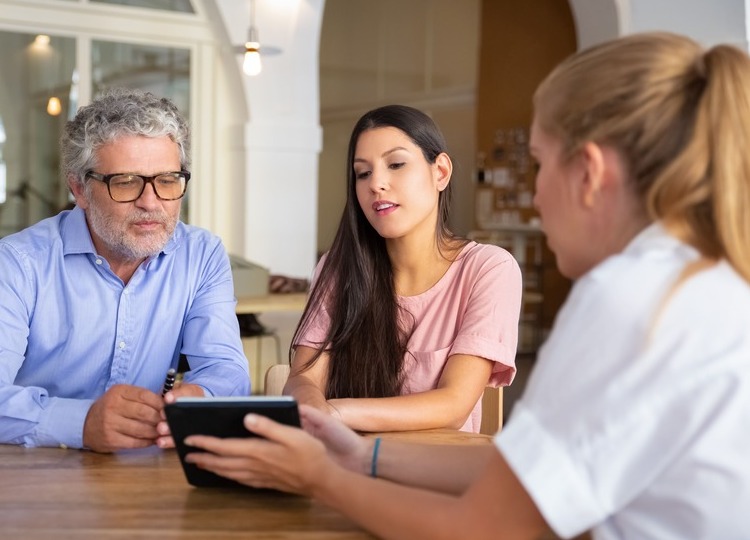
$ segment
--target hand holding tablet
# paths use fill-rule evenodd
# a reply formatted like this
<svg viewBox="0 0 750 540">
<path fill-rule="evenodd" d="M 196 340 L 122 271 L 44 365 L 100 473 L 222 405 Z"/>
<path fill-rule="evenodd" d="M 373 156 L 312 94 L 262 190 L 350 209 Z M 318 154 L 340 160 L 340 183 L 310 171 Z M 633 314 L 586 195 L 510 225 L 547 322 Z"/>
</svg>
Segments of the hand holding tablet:
<svg viewBox="0 0 750 540">
<path fill-rule="evenodd" d="M 173 403 L 165 406 L 165 413 L 185 475 L 189 483 L 195 486 L 234 487 L 241 485 L 234 481 L 221 477 L 185 461 L 185 456 L 194 449 L 184 444 L 184 439 L 191 435 L 207 435 L 224 438 L 249 437 L 257 436 L 245 428 L 243 422 L 245 415 L 252 413 L 263 415 L 281 423 L 294 426 L 300 426 L 297 402 L 290 396 L 250 396 L 252 397 L 196 398 L 179 398 Z"/>
</svg>

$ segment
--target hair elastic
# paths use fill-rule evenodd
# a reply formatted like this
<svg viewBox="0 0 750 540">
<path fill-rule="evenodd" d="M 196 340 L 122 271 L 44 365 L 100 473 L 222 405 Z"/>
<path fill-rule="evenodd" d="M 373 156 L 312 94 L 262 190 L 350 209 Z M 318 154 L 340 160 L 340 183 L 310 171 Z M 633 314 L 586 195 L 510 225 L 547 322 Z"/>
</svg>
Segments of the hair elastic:
<svg viewBox="0 0 750 540">
<path fill-rule="evenodd" d="M 376 479 L 377 475 L 377 461 L 379 449 L 381 441 L 381 437 L 376 437 L 374 443 L 372 457 L 371 465 L 371 469 L 370 476 Z"/>
</svg>

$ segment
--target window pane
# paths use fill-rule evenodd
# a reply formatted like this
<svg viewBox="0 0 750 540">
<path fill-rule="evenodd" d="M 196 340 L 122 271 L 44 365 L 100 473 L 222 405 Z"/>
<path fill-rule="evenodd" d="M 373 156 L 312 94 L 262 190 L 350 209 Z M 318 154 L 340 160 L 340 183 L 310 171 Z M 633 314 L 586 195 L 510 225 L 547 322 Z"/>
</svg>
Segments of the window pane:
<svg viewBox="0 0 750 540">
<path fill-rule="evenodd" d="M 6 138 L 4 126 L 2 119 L 0 116 L 0 206 L 7 200 L 7 194 L 6 171 L 7 169 L 3 155 L 3 149 Z"/>
<path fill-rule="evenodd" d="M 93 82 L 92 94 L 95 98 L 108 88 L 119 87 L 138 89 L 150 92 L 158 96 L 170 98 L 186 117 L 190 118 L 190 94 L 189 90 L 190 74 L 190 50 L 151 45 L 121 43 L 102 41 L 92 41 L 92 64 Z M 189 188 L 182 206 L 182 221 L 189 221 L 187 198 L 190 192 Z"/>
<path fill-rule="evenodd" d="M 68 115 L 75 112 L 77 86 L 73 83 L 75 62 L 75 39 L 0 31 L 0 71 L 3 83 L 0 87 L 0 122 L 3 127 L 4 139 L 0 144 L 0 165 L 4 186 L 4 202 L 0 203 L 0 236 L 4 236 L 57 213 L 68 201 L 68 188 L 59 173 L 59 157 L 58 142 Z"/>
<path fill-rule="evenodd" d="M 189 13 L 194 13 L 190 0 L 89 0 L 93 3 L 98 3 L 118 5 L 123 5 L 180 12 Z"/>
<path fill-rule="evenodd" d="M 151 92 L 158 96 L 170 98 L 184 114 L 189 117 L 190 50 L 158 46 L 100 41 L 92 41 L 93 96 L 99 95 L 107 88 L 120 87 L 133 88 Z"/>
</svg>

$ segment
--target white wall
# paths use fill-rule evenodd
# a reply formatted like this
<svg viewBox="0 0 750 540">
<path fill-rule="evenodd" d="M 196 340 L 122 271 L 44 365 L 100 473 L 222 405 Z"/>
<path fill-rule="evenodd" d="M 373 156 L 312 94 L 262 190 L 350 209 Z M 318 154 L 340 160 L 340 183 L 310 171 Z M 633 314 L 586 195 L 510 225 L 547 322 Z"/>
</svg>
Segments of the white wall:
<svg viewBox="0 0 750 540">
<path fill-rule="evenodd" d="M 652 30 L 665 29 L 688 35 L 708 46 L 718 43 L 731 43 L 748 51 L 747 20 L 746 12 L 748 2 L 735 0 L 629 0 L 629 26 L 626 33 Z"/>
<path fill-rule="evenodd" d="M 451 212 L 451 228 L 462 235 L 473 228 L 475 144 L 476 88 L 478 71 L 480 0 L 379 0 L 328 0 L 324 18 L 320 57 L 321 89 L 321 120 L 325 133 L 325 144 L 319 161 L 319 213 L 317 241 L 321 252 L 329 248 L 336 232 L 346 196 L 346 151 L 351 130 L 359 117 L 366 111 L 385 104 L 396 103 L 417 107 L 431 116 L 443 131 L 454 166 L 452 184 L 454 197 Z"/>
<path fill-rule="evenodd" d="M 271 269 L 273 273 L 301 276 L 309 276 L 316 260 L 317 199 L 317 162 L 322 140 L 319 118 L 318 77 L 318 46 L 324 0 L 256 0 L 256 22 L 262 47 L 264 43 L 283 49 L 280 55 L 263 57 L 264 68 L 259 76 L 248 77 L 241 73 L 241 55 L 235 55 L 235 65 L 243 88 L 247 117 L 235 119 L 228 127 L 233 153 L 244 151 L 244 178 L 227 179 L 233 186 L 242 183 L 242 189 L 230 190 L 235 198 L 224 196 L 224 204 L 229 209 L 237 210 L 236 200 L 240 194 L 243 201 L 239 218 L 231 226 L 234 235 L 243 237 L 241 255 Z M 229 43 L 240 44 L 245 42 L 249 21 L 249 3 L 235 0 L 215 0 Z"/>
<path fill-rule="evenodd" d="M 665 30 L 687 35 L 708 46 L 718 43 L 731 43 L 745 50 L 750 50 L 748 38 L 748 8 L 750 1 L 742 0 L 569 0 L 577 28 L 579 48 L 584 48 L 595 43 L 622 35 L 644 31 Z"/>
</svg>

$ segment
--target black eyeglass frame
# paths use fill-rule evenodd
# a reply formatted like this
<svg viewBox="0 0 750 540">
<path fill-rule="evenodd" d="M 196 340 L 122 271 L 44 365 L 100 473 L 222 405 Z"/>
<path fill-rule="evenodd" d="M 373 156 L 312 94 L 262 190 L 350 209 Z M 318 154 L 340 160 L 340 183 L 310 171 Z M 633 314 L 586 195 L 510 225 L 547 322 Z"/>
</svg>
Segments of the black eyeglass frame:
<svg viewBox="0 0 750 540">
<path fill-rule="evenodd" d="M 189 171 L 182 170 L 180 171 L 172 171 L 164 172 L 151 176 L 140 175 L 132 173 L 114 173 L 105 175 L 91 171 L 86 172 L 85 177 L 89 177 L 106 184 L 110 198 L 114 201 L 124 203 L 133 202 L 140 198 L 144 191 L 147 184 L 151 184 L 155 194 L 158 199 L 168 201 L 178 200 L 184 197 L 191 174 Z M 112 195 L 110 185 L 111 179 L 117 176 L 128 176 L 142 178 L 143 184 L 137 197 L 124 201 L 116 200 Z M 181 196 L 174 198 L 165 198 L 160 195 L 154 181 L 157 178 L 165 175 L 180 175 L 185 178 L 185 182 Z"/>
</svg>

